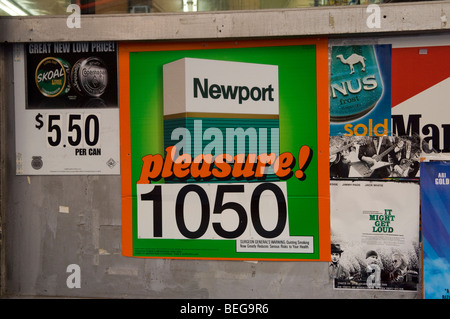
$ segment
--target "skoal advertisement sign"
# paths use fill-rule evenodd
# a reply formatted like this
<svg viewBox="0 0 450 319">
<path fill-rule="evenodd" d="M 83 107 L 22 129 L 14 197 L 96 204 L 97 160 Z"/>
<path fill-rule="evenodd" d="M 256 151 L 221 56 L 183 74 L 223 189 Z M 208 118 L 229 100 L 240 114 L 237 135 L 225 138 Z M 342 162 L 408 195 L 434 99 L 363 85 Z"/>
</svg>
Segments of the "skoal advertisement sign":
<svg viewBox="0 0 450 319">
<path fill-rule="evenodd" d="M 127 256 L 161 258 L 302 260 L 329 260 L 329 176 L 326 162 L 328 153 L 328 120 L 326 95 L 327 85 L 327 47 L 325 42 L 292 40 L 269 42 L 262 41 L 235 43 L 220 42 L 204 46 L 200 43 L 155 46 L 145 45 L 125 45 L 119 49 L 119 69 L 122 74 L 129 74 L 129 78 L 121 82 L 121 140 L 123 224 L 123 254 Z"/>
<path fill-rule="evenodd" d="M 48 43 L 39 43 L 17 44 L 14 49 L 16 160 L 16 175 L 118 175 L 120 171 L 119 118 L 117 64 L 117 42 L 84 42 Z"/>
</svg>

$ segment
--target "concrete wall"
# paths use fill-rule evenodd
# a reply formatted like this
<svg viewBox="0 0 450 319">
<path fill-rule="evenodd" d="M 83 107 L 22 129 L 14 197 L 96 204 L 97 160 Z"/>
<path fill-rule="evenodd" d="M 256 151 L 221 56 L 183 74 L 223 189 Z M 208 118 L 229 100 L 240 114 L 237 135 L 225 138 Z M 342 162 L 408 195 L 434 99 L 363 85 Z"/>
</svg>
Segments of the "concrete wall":
<svg viewBox="0 0 450 319">
<path fill-rule="evenodd" d="M 345 291 L 333 290 L 328 274 L 328 262 L 269 262 L 143 259 L 122 257 L 121 252 L 121 199 L 120 176 L 15 176 L 15 152 L 14 101 L 12 71 L 13 54 L 12 45 L 5 42 L 108 40 L 159 40 L 244 38 L 248 37 L 319 36 L 331 35 L 331 41 L 338 43 L 389 43 L 392 36 L 409 36 L 409 32 L 420 32 L 423 38 L 432 40 L 435 35 L 448 34 L 445 13 L 450 11 L 450 3 L 438 2 L 432 4 L 391 5 L 383 17 L 382 27 L 376 30 L 367 28 L 365 7 L 354 7 L 330 9 L 279 10 L 256 13 L 240 12 L 223 14 L 173 15 L 122 17 L 87 17 L 82 20 L 82 28 L 78 30 L 63 29 L 60 33 L 55 33 L 58 25 L 65 25 L 66 17 L 31 18 L 27 19 L 0 18 L 0 63 L 1 155 L 2 261 L 2 288 L 6 297 L 45 296 L 65 297 L 124 298 L 384 298 L 421 298 L 421 292 Z M 67 269 L 70 264 L 80 265 L 81 274 L 81 288 L 68 288 L 66 281 L 70 274 Z M 69 212 L 61 212 L 60 206 L 68 207 Z"/>
</svg>

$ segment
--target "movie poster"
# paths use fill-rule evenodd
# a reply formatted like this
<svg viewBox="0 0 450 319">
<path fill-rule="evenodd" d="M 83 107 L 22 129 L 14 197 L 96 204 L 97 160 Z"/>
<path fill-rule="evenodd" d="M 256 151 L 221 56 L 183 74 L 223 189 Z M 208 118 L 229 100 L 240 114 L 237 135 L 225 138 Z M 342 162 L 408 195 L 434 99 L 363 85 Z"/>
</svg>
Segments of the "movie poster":
<svg viewBox="0 0 450 319">
<path fill-rule="evenodd" d="M 14 53 L 16 154 L 16 175 L 120 175 L 120 153 L 117 54 L 117 42 L 65 42 L 63 43 L 32 43 L 15 46 Z"/>
<path fill-rule="evenodd" d="M 424 299 L 450 299 L 450 252 L 449 248 L 450 242 L 450 234 L 449 230 L 450 220 L 450 162 L 446 161 L 421 162 L 421 187 L 422 221 L 423 256 L 424 288 Z"/>
<path fill-rule="evenodd" d="M 329 274 L 334 284 L 334 289 L 368 289 L 416 291 L 420 275 L 419 218 L 420 202 L 419 183 L 410 181 L 392 181 L 334 180 L 331 183 L 331 261 L 329 265 Z"/>
</svg>

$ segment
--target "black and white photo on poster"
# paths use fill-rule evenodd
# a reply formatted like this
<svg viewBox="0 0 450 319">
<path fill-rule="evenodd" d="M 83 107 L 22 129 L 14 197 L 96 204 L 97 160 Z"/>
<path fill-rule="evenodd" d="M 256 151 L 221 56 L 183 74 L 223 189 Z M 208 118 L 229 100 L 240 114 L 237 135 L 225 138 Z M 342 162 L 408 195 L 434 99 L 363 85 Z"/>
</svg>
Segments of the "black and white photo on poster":
<svg viewBox="0 0 450 319">
<path fill-rule="evenodd" d="M 420 260 L 419 237 L 419 216 L 420 206 L 419 183 L 414 181 L 394 181 L 334 180 L 330 182 L 331 214 L 331 261 L 329 265 L 329 275 L 335 289 L 371 289 L 416 291 L 419 279 Z"/>
<path fill-rule="evenodd" d="M 418 179 L 420 163 L 420 138 L 417 135 L 413 136 L 330 136 L 330 179 L 353 178 L 376 179 L 394 178 Z"/>
</svg>

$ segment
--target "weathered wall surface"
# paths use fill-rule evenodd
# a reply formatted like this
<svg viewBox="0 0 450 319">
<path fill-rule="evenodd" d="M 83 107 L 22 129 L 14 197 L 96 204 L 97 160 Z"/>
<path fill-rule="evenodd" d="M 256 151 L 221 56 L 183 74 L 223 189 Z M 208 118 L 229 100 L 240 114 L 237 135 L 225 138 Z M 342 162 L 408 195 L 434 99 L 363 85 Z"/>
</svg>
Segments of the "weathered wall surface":
<svg viewBox="0 0 450 319">
<path fill-rule="evenodd" d="M 0 88 L 7 88 L 7 99 L 0 106 L 5 109 L 6 115 L 1 124 L 6 131 L 1 140 L 7 144 L 3 155 L 7 161 L 1 171 L 7 182 L 2 187 L 6 194 L 1 199 L 4 211 L 2 222 L 2 247 L 5 253 L 5 282 L 6 296 L 37 296 L 115 298 L 409 298 L 421 298 L 421 292 L 346 291 L 334 290 L 328 275 L 328 262 L 268 262 L 145 259 L 124 257 L 121 253 L 121 176 L 15 176 L 15 144 L 13 80 L 11 76 L 13 59 L 12 45 L 3 44 L 4 53 L 0 60 L 4 58 L 6 70 L 0 78 L 8 83 Z M 184 36 L 174 31 L 178 38 L 190 38 L 206 32 L 206 38 L 262 36 L 299 35 L 318 30 L 314 35 L 325 34 L 331 30 L 344 35 L 343 29 L 350 30 L 352 26 L 343 26 L 345 11 L 335 9 L 333 20 L 326 16 L 327 25 L 314 28 L 310 25 L 296 24 L 293 29 L 281 24 L 273 30 L 266 29 L 257 31 L 235 25 L 243 22 L 246 13 L 236 14 L 234 23 L 230 20 L 233 15 L 220 15 L 213 23 L 210 14 L 201 15 L 199 25 L 222 24 L 215 31 L 201 30 L 192 23 L 187 29 L 197 28 L 194 33 L 186 33 L 185 23 L 175 15 L 168 18 L 173 19 L 172 28 L 180 27 Z M 381 31 L 390 32 L 404 31 L 406 23 L 412 31 L 447 29 L 441 22 L 448 5 L 438 10 L 434 6 L 419 20 L 420 8 L 404 14 L 408 22 L 394 17 L 402 11 L 397 7 L 392 11 Z M 160 31 L 145 35 L 143 26 L 138 32 L 131 31 L 130 22 L 122 22 L 124 27 L 117 38 L 107 32 L 96 31 L 97 40 L 123 40 L 132 34 L 142 39 L 175 39 Z M 28 21 L 11 34 L 2 33 L 0 39 L 11 42 L 42 41 L 42 33 L 25 28 Z M 81 273 L 81 288 L 69 288 L 66 281 L 69 277 L 68 265 L 79 265 Z M 56 37 L 50 41 L 67 40 L 92 40 L 93 34 L 81 33 L 75 29 L 76 37 L 63 39 Z M 350 41 L 369 43 L 389 42 L 389 38 L 374 38 L 354 38 Z M 275 22 L 281 19 L 293 19 L 288 12 L 273 12 Z M 365 19 L 360 22 L 354 22 L 356 32 L 362 32 Z M 39 25 L 35 28 L 53 27 L 63 20 Z M 364 13 L 363 9 L 352 9 L 346 12 L 352 15 Z M 313 9 L 305 17 L 309 19 L 320 14 Z M 7 31 L 13 24 L 0 20 Z M 426 24 L 427 13 L 435 23 Z M 92 20 L 89 16 L 89 23 L 96 24 L 101 22 Z M 143 24 L 148 26 L 154 22 L 148 21 Z M 409 19 L 418 19 L 416 25 Z M 259 22 L 262 17 L 258 15 L 255 19 Z M 344 44 L 346 40 L 334 40 Z"/>
</svg>

